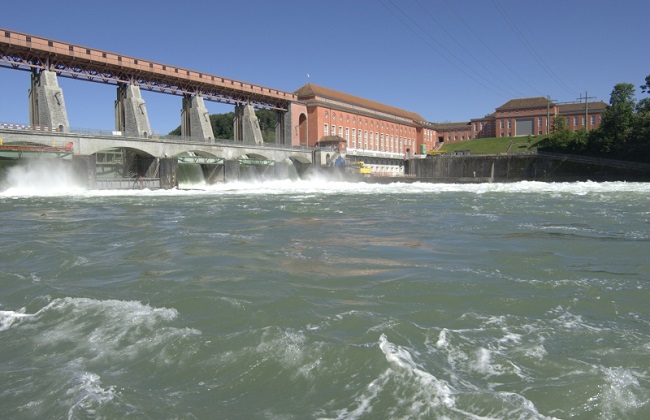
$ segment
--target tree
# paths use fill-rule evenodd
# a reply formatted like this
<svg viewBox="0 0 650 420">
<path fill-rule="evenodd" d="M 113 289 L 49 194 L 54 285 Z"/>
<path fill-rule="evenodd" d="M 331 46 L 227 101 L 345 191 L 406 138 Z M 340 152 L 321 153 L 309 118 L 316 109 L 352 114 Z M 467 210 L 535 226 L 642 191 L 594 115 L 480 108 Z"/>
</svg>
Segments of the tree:
<svg viewBox="0 0 650 420">
<path fill-rule="evenodd" d="M 650 75 L 647 75 L 645 79 L 645 84 L 640 86 L 642 90 L 642 92 L 646 93 L 650 93 Z"/>
<path fill-rule="evenodd" d="M 636 105 L 634 97 L 635 93 L 635 88 L 633 84 L 627 83 L 620 83 L 615 85 L 610 97 L 610 104 L 603 113 L 602 122 L 600 128 L 602 133 L 600 148 L 602 153 L 611 153 L 618 157 L 624 155 L 626 150 L 626 141 L 634 125 L 635 119 L 635 109 Z"/>
<path fill-rule="evenodd" d="M 645 97 L 636 104 L 636 115 L 635 122 L 630 134 L 629 142 L 629 150 L 631 159 L 650 162 L 650 98 Z M 650 74 L 645 79 L 646 83 L 640 87 L 643 93 L 650 93 Z"/>
<path fill-rule="evenodd" d="M 562 117 L 556 117 L 553 121 L 553 132 L 550 136 L 543 140 L 542 147 L 549 150 L 556 152 L 560 152 L 565 150 L 568 142 L 571 138 L 571 132 L 569 131 L 568 124 L 566 118 Z"/>
<path fill-rule="evenodd" d="M 230 140 L 234 139 L 234 112 L 220 114 L 210 114 L 210 120 L 214 135 L 216 139 L 225 139 Z M 265 143 L 275 143 L 275 126 L 277 121 L 277 117 L 275 111 L 269 110 L 255 110 L 258 119 L 263 139 Z M 181 136 L 181 126 L 179 125 L 176 129 L 172 130 L 169 135 Z"/>
<path fill-rule="evenodd" d="M 231 112 L 223 114 L 214 114 L 210 115 L 210 119 L 214 134 L 216 139 L 226 139 L 230 140 L 234 139 L 234 130 L 233 126 L 234 116 L 235 116 L 234 112 Z"/>
<path fill-rule="evenodd" d="M 636 108 L 637 115 L 641 114 L 650 113 L 650 98 L 643 98 L 637 103 Z M 645 79 L 645 84 L 640 86 L 643 93 L 650 93 L 650 74 Z"/>
<path fill-rule="evenodd" d="M 587 131 L 583 127 L 583 129 L 573 132 L 568 142 L 567 147 L 567 151 L 570 153 L 580 154 L 584 154 L 587 150 L 589 140 L 589 136 Z"/>
</svg>

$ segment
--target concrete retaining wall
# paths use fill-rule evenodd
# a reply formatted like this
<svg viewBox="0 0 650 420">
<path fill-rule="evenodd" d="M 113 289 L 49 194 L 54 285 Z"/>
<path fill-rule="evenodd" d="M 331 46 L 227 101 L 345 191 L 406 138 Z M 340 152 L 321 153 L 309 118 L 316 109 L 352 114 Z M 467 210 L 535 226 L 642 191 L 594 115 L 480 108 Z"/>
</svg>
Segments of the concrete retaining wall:
<svg viewBox="0 0 650 420">
<path fill-rule="evenodd" d="M 552 156 L 542 155 L 473 156 L 437 156 L 424 159 L 410 159 L 408 167 L 408 175 L 417 178 L 443 182 L 450 179 L 469 182 L 475 179 L 478 182 L 488 180 L 496 182 L 512 182 L 525 180 L 550 182 L 575 181 L 650 181 L 650 165 L 646 165 L 627 162 L 627 164 L 616 161 L 609 162 L 604 159 L 595 159 L 591 161 L 587 159 L 575 159 L 569 156 L 556 155 Z"/>
</svg>

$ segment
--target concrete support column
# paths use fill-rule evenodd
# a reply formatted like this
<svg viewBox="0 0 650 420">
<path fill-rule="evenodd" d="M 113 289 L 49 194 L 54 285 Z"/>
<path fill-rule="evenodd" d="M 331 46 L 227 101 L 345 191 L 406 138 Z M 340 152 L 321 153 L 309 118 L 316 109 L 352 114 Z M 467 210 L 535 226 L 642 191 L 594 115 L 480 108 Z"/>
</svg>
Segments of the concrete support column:
<svg viewBox="0 0 650 420">
<path fill-rule="evenodd" d="M 176 158 L 159 158 L 159 169 L 160 187 L 163 189 L 171 189 L 177 187 L 178 159 Z"/>
<path fill-rule="evenodd" d="M 116 130 L 132 136 L 143 137 L 150 137 L 152 133 L 144 100 L 142 99 L 139 86 L 131 85 L 119 85 L 117 89 L 117 98 L 115 102 L 115 126 Z"/>
<path fill-rule="evenodd" d="M 235 160 L 224 160 L 224 179 L 226 182 L 237 181 L 240 179 L 240 165 L 239 161 Z"/>
<path fill-rule="evenodd" d="M 183 107 L 181 113 L 181 136 L 188 137 L 198 138 L 206 140 L 214 140 L 214 134 L 208 112 L 204 102 L 203 98 L 197 95 L 183 95 Z"/>
<path fill-rule="evenodd" d="M 55 72 L 43 70 L 31 74 L 31 88 L 29 92 L 30 106 L 30 125 L 35 126 L 49 127 L 51 130 L 62 132 L 69 132 L 70 130 L 62 89 L 58 85 L 57 76 Z"/>
<path fill-rule="evenodd" d="M 292 119 L 291 114 L 291 110 L 286 111 L 276 110 L 277 119 L 275 131 L 276 139 L 276 144 L 281 145 L 292 145 L 291 127 L 291 123 Z"/>
<path fill-rule="evenodd" d="M 240 141 L 246 144 L 256 144 L 260 145 L 263 144 L 263 140 L 259 122 L 252 105 L 248 104 L 244 105 L 235 105 L 234 133 L 235 141 Z"/>
<path fill-rule="evenodd" d="M 77 175 L 84 183 L 88 189 L 97 189 L 96 176 L 96 155 L 74 155 L 72 160 L 74 171 Z"/>
<path fill-rule="evenodd" d="M 125 149 L 123 156 L 122 177 L 127 178 L 136 178 L 141 176 L 147 178 L 153 178 L 157 177 L 159 170 L 159 161 L 157 158 L 150 156 L 144 156 L 137 154 L 135 150 L 131 149 Z"/>
<path fill-rule="evenodd" d="M 321 151 L 319 150 L 314 150 L 312 153 L 312 164 L 314 167 L 318 167 L 322 166 L 322 160 Z"/>
</svg>

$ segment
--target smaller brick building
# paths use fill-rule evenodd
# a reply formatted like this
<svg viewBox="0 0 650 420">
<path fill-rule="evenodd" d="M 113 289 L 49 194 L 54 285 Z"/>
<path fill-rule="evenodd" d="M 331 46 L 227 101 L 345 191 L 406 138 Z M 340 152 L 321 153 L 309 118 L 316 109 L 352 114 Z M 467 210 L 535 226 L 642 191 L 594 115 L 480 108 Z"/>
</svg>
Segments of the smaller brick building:
<svg viewBox="0 0 650 420">
<path fill-rule="evenodd" d="M 513 99 L 495 109 L 495 112 L 482 118 L 475 118 L 468 122 L 446 123 L 440 124 L 430 123 L 431 127 L 435 127 L 438 143 L 448 143 L 486 137 L 511 137 L 543 135 L 552 132 L 554 119 L 560 117 L 566 118 L 568 128 L 573 131 L 584 129 L 588 131 L 599 126 L 601 122 L 601 117 L 608 104 L 601 101 L 582 103 L 557 103 L 542 97 Z"/>
</svg>

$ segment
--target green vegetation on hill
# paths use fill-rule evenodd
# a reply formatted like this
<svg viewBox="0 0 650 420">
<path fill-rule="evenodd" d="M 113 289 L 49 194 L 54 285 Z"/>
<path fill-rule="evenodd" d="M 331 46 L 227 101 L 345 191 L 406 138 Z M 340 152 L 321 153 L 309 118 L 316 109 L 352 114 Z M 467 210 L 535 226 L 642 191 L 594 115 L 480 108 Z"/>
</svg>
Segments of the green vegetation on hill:
<svg viewBox="0 0 650 420">
<path fill-rule="evenodd" d="M 443 152 L 468 151 L 473 154 L 496 154 L 526 152 L 539 150 L 642 162 L 650 162 L 650 97 L 635 101 L 635 85 L 627 83 L 618 83 L 612 91 L 609 105 L 601 116 L 601 122 L 599 127 L 588 132 L 584 130 L 572 131 L 568 128 L 566 118 L 561 116 L 557 117 L 553 120 L 552 134 L 547 136 L 530 137 L 487 138 L 444 144 L 440 150 Z M 645 78 L 645 84 L 640 86 L 643 93 L 650 93 L 650 75 Z"/>
<path fill-rule="evenodd" d="M 538 145 L 538 149 L 559 152 L 642 162 L 650 162 L 650 98 L 643 98 L 637 102 L 635 98 L 635 85 L 627 83 L 620 83 L 615 85 L 610 97 L 610 103 L 603 114 L 600 126 L 589 132 L 582 130 L 573 132 L 568 129 L 565 118 L 560 117 L 555 119 L 552 135 Z M 640 86 L 643 93 L 650 93 L 650 74 L 645 79 L 645 84 Z"/>
<path fill-rule="evenodd" d="M 456 151 L 468 151 L 473 154 L 495 154 L 514 153 L 533 152 L 537 150 L 537 144 L 546 138 L 546 136 L 534 137 L 530 136 L 528 137 L 514 137 L 492 138 L 482 138 L 459 142 L 444 144 L 440 150 L 448 153 Z"/>
</svg>

